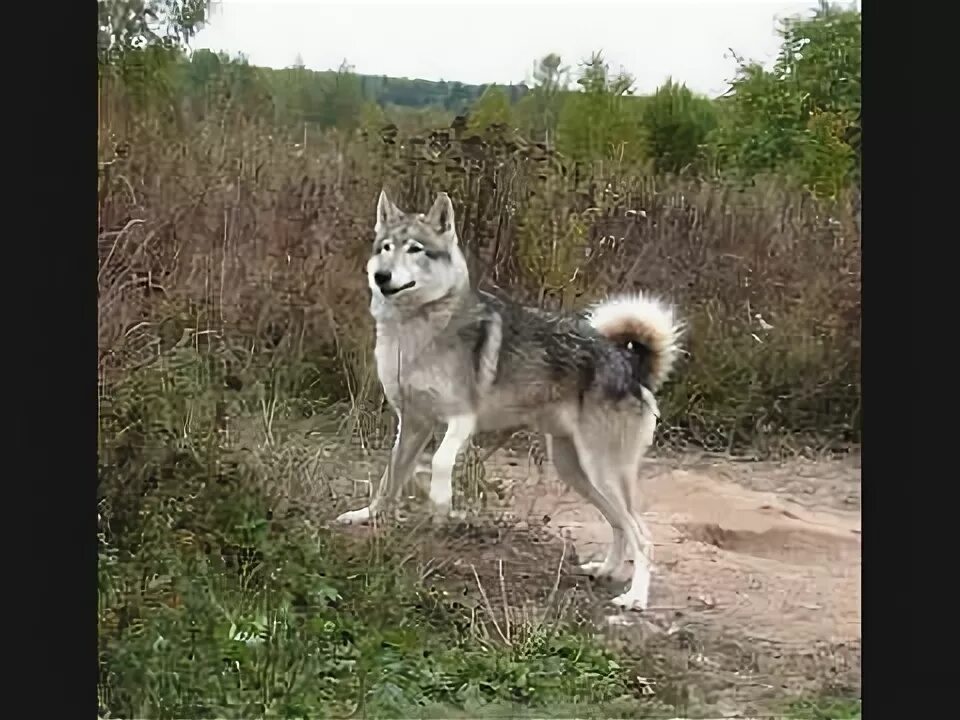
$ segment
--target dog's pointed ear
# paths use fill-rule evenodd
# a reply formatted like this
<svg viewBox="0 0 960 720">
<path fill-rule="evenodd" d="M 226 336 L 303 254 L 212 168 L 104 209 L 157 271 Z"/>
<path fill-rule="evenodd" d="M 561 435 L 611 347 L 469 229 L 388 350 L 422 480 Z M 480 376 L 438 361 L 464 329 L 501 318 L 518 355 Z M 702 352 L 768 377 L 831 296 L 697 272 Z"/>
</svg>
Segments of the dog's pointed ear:
<svg viewBox="0 0 960 720">
<path fill-rule="evenodd" d="M 402 211 L 391 201 L 387 194 L 385 189 L 382 189 L 378 201 L 376 219 L 375 231 L 379 231 L 383 227 L 400 219 L 403 215 Z"/>
<path fill-rule="evenodd" d="M 454 211 L 451 199 L 445 191 L 437 194 L 436 200 L 430 210 L 425 217 L 425 221 L 437 232 L 442 235 L 449 233 L 454 229 Z"/>
</svg>

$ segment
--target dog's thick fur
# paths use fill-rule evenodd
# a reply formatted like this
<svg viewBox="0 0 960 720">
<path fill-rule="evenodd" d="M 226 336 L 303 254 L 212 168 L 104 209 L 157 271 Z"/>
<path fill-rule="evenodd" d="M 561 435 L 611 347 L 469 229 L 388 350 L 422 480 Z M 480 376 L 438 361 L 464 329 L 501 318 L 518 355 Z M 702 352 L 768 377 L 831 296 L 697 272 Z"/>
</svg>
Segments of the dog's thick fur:
<svg viewBox="0 0 960 720">
<path fill-rule="evenodd" d="M 620 571 L 628 549 L 634 561 L 632 586 L 613 603 L 631 609 L 647 608 L 653 546 L 645 526 L 630 510 L 630 486 L 636 482 L 638 467 L 652 440 L 659 412 L 653 394 L 670 372 L 677 356 L 681 328 L 670 305 L 642 293 L 611 298 L 580 314 L 560 315 L 523 307 L 471 288 L 466 261 L 458 245 L 451 200 L 441 192 L 428 214 L 404 214 L 382 192 L 378 203 L 373 251 L 367 265 L 372 313 L 376 321 L 376 358 L 379 377 L 389 402 L 398 415 L 398 431 L 391 461 L 369 506 L 340 515 L 341 523 L 365 522 L 394 502 L 413 472 L 436 423 L 446 423 L 446 432 L 431 462 L 430 499 L 437 514 L 449 513 L 452 495 L 452 470 L 458 455 L 474 432 L 526 426 L 550 436 L 553 461 L 559 476 L 598 508 L 614 530 L 613 544 L 603 563 L 588 563 L 583 569 L 600 577 Z"/>
</svg>

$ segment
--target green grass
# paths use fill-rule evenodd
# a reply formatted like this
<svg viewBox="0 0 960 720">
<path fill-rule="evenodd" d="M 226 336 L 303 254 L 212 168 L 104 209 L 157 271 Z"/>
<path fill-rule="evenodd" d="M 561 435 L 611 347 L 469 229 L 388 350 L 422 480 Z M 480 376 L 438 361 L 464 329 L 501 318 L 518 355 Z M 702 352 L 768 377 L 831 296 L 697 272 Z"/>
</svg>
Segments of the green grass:
<svg viewBox="0 0 960 720">
<path fill-rule="evenodd" d="M 397 530 L 361 538 L 324 529 L 313 522 L 316 508 L 275 512 L 268 492 L 275 466 L 245 462 L 243 453 L 228 454 L 219 444 L 216 411 L 219 381 L 215 366 L 174 358 L 131 375 L 104 395 L 101 412 L 99 572 L 99 692 L 102 717 L 342 717 L 356 713 L 368 717 L 429 716 L 515 716 L 518 707 L 543 709 L 537 713 L 595 716 L 611 703 L 636 711 L 642 704 L 633 674 L 593 637 L 590 629 L 562 620 L 530 621 L 512 629 L 511 643 L 491 640 L 482 628 L 484 618 L 420 576 L 410 559 L 412 543 Z"/>
<path fill-rule="evenodd" d="M 167 517 L 158 506 L 156 519 L 172 530 L 169 541 L 151 540 L 133 552 L 120 550 L 101 538 L 100 616 L 101 704 L 113 716 L 165 717 L 342 716 L 359 710 L 367 716 L 419 715 L 434 707 L 443 716 L 456 709 L 471 715 L 517 704 L 540 707 L 562 704 L 600 704 L 632 697 L 630 674 L 611 654 L 579 630 L 561 623 L 522 628 L 511 645 L 484 640 L 466 608 L 397 566 L 400 559 L 382 539 L 357 541 L 313 529 L 296 517 L 279 522 L 250 512 L 236 514 L 232 526 L 219 527 L 199 542 L 200 531 L 183 526 L 183 517 L 167 505 Z M 212 497 L 200 494 L 195 501 L 206 504 Z"/>
<path fill-rule="evenodd" d="M 861 720 L 862 715 L 861 700 L 853 698 L 820 697 L 822 698 L 809 698 L 797 701 L 790 705 L 787 712 L 788 717 L 800 720 Z"/>
</svg>

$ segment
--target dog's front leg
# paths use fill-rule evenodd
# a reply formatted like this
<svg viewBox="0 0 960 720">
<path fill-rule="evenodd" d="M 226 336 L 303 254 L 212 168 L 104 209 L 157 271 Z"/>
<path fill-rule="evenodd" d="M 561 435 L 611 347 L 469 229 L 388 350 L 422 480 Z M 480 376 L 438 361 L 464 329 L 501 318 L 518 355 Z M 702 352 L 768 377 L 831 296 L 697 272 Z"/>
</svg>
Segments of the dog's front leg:
<svg viewBox="0 0 960 720">
<path fill-rule="evenodd" d="M 412 476 L 419 456 L 430 439 L 433 423 L 410 415 L 398 416 L 398 431 L 391 457 L 369 506 L 341 514 L 336 520 L 343 524 L 358 524 L 367 522 L 385 509 L 386 505 L 396 501 L 404 485 Z"/>
<path fill-rule="evenodd" d="M 452 499 L 452 473 L 458 455 L 465 446 L 476 427 L 476 415 L 467 415 L 455 416 L 449 419 L 447 428 L 442 441 L 432 459 L 431 468 L 431 481 L 429 495 L 435 516 L 449 516 Z"/>
</svg>

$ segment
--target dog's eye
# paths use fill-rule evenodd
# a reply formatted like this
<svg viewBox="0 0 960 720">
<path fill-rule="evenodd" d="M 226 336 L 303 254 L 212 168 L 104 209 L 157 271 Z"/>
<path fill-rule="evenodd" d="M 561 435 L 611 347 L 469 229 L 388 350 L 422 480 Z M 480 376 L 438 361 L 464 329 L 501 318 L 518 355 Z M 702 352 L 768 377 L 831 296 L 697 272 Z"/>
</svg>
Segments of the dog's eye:
<svg viewBox="0 0 960 720">
<path fill-rule="evenodd" d="M 390 252 L 392 249 L 392 244 L 388 242 L 386 242 L 380 247 L 381 252 L 385 252 L 383 251 Z"/>
<path fill-rule="evenodd" d="M 407 253 L 412 254 L 423 252 L 423 247 L 418 245 L 410 245 L 407 249 Z"/>
</svg>

